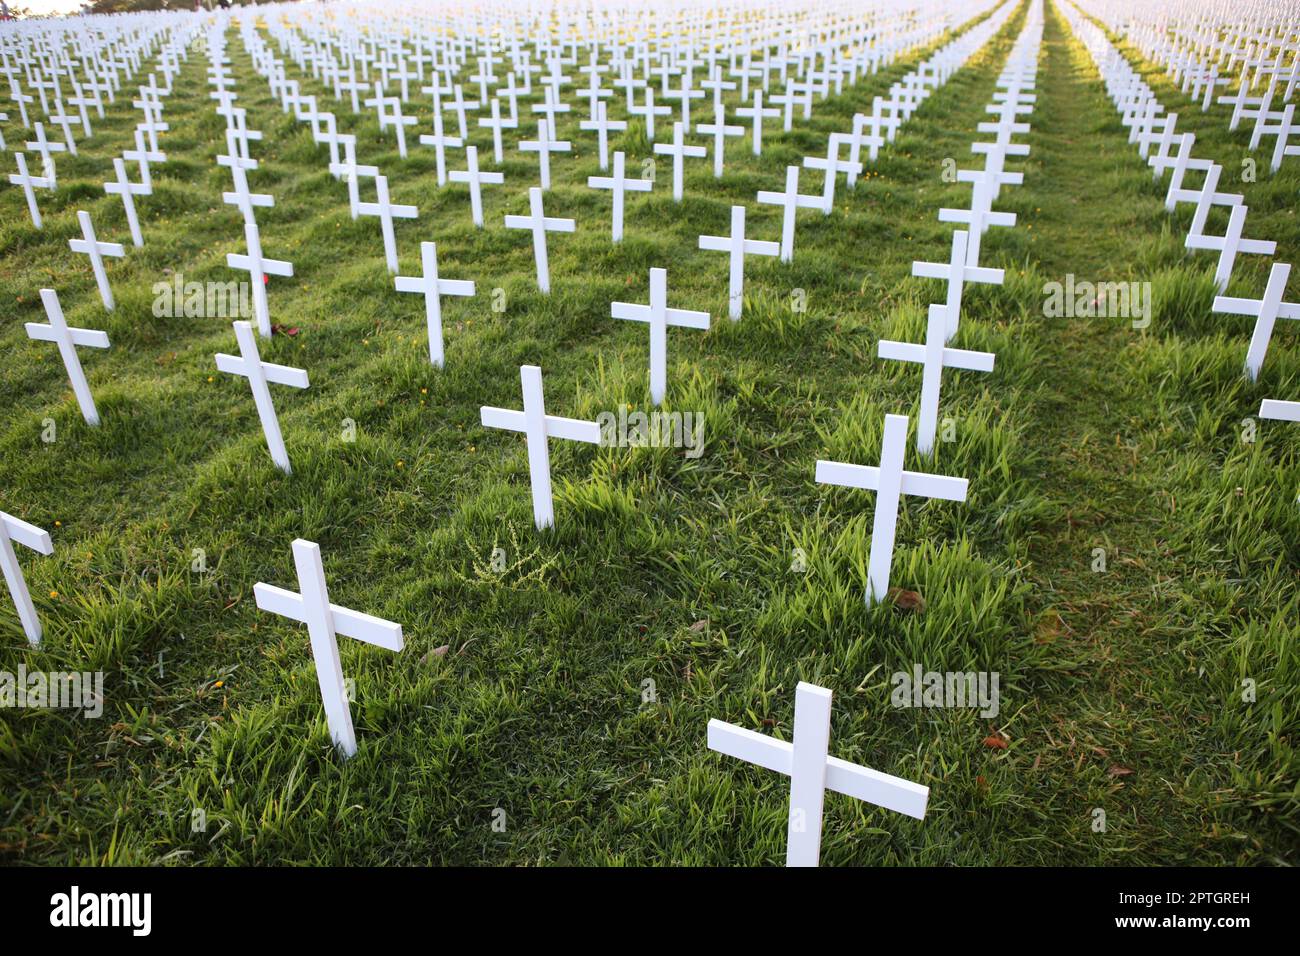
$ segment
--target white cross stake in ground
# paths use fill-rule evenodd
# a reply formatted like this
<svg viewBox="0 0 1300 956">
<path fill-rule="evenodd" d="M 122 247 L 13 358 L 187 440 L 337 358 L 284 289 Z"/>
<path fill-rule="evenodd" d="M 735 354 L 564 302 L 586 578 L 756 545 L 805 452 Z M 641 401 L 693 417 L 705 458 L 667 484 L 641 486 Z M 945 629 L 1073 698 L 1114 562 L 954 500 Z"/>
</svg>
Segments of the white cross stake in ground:
<svg viewBox="0 0 1300 956">
<path fill-rule="evenodd" d="M 714 719 L 710 720 L 706 731 L 709 749 L 791 777 L 787 838 L 787 866 L 812 867 L 819 863 L 824 796 L 827 789 L 918 819 L 924 819 L 928 801 L 928 787 L 829 756 L 832 692 L 827 689 L 802 681 L 797 685 L 792 741 L 781 741 L 760 733 Z"/>
<path fill-rule="evenodd" d="M 588 187 L 599 189 L 611 189 L 613 197 L 612 230 L 612 242 L 620 242 L 623 236 L 624 198 L 625 191 L 649 192 L 652 188 L 652 181 L 647 179 L 630 179 L 624 177 L 625 163 L 625 154 L 621 151 L 615 151 L 613 159 L 613 173 L 611 177 L 595 176 L 588 177 Z"/>
<path fill-rule="evenodd" d="M 106 193 L 120 195 L 122 200 L 133 244 L 136 248 L 143 246 L 143 240 L 133 197 L 140 195 L 152 195 L 152 189 L 149 185 L 132 183 L 127 174 L 124 161 L 120 158 L 113 159 L 116 181 L 103 184 Z"/>
<path fill-rule="evenodd" d="M 269 382 L 297 388 L 307 388 L 309 384 L 307 371 L 261 361 L 251 326 L 247 321 L 236 321 L 233 326 L 240 349 L 240 357 L 219 353 L 215 356 L 217 368 L 224 373 L 244 376 L 248 378 L 264 433 L 273 462 L 287 474 L 291 474 L 291 468 L 269 388 Z"/>
<path fill-rule="evenodd" d="M 126 252 L 121 244 L 97 241 L 92 223 L 88 212 L 78 211 L 78 219 L 84 238 L 68 240 L 72 251 L 88 255 L 91 261 L 93 271 L 103 304 L 111 312 L 114 308 L 114 300 L 104 266 L 103 256 L 124 257 Z"/>
<path fill-rule="evenodd" d="M 653 148 L 655 154 L 671 155 L 673 170 L 673 198 L 675 202 L 681 202 L 683 194 L 683 174 L 684 158 L 688 157 L 703 158 L 707 152 L 704 147 L 684 145 L 684 124 L 675 121 L 674 126 L 673 140 L 671 144 L 655 144 Z"/>
<path fill-rule="evenodd" d="M 292 262 L 265 258 L 262 253 L 259 229 L 255 221 L 244 225 L 248 254 L 228 253 L 227 264 L 229 268 L 249 271 L 254 305 L 254 312 L 260 334 L 264 337 L 270 337 L 272 333 L 267 296 L 265 275 L 273 275 L 285 277 L 294 275 Z"/>
<path fill-rule="evenodd" d="M 745 206 L 734 204 L 731 208 L 731 236 L 720 237 L 700 235 L 698 248 L 714 251 L 723 251 L 729 253 L 730 264 L 729 291 L 729 318 L 737 321 L 741 315 L 743 301 L 744 255 L 760 255 L 777 256 L 780 251 L 779 243 L 745 239 Z"/>
<path fill-rule="evenodd" d="M 666 269 L 653 267 L 650 271 L 649 306 L 617 302 L 611 302 L 611 314 L 612 318 L 647 322 L 650 327 L 650 391 L 653 404 L 657 406 L 663 402 L 666 389 L 666 332 L 669 325 L 708 330 L 711 316 L 706 312 L 668 308 L 666 300 Z"/>
<path fill-rule="evenodd" d="M 919 261 L 912 262 L 912 276 L 945 280 L 947 284 L 947 295 L 945 313 L 947 323 L 946 340 L 951 340 L 955 334 L 959 325 L 963 291 L 965 281 L 1001 285 L 1004 280 L 1004 269 L 966 265 L 968 232 L 956 229 L 953 234 L 950 260 L 948 264 Z"/>
<path fill-rule="evenodd" d="M 878 341 L 878 356 L 883 359 L 922 363 L 923 367 L 923 380 L 917 430 L 917 452 L 928 456 L 933 450 L 937 427 L 941 374 L 944 367 L 989 372 L 993 370 L 995 357 L 992 353 L 962 350 L 945 347 L 947 306 L 931 303 L 928 313 L 927 337 L 924 345 L 905 343 L 882 339 Z"/>
<path fill-rule="evenodd" d="M 379 175 L 375 177 L 377 193 L 376 203 L 364 202 L 357 203 L 359 215 L 376 216 L 380 218 L 387 268 L 390 273 L 396 273 L 399 268 L 393 222 L 394 218 L 414 219 L 418 217 L 418 209 L 415 205 L 392 204 L 389 199 L 387 177 Z"/>
<path fill-rule="evenodd" d="M 537 279 L 540 292 L 549 295 L 549 271 L 546 236 L 546 232 L 553 231 L 571 233 L 575 231 L 576 225 L 573 219 L 550 217 L 544 216 L 542 189 L 538 187 L 530 187 L 529 192 L 530 214 L 525 216 L 506 215 L 504 220 L 505 228 L 532 230 Z"/>
<path fill-rule="evenodd" d="M 261 582 L 255 583 L 254 594 L 257 608 L 307 625 L 316 670 L 331 739 L 345 757 L 354 756 L 357 747 L 339 655 L 336 635 L 341 634 L 391 651 L 402 651 L 404 644 L 401 625 L 329 603 L 319 545 L 297 538 L 293 543 L 293 553 L 300 590 L 299 594 Z"/>
<path fill-rule="evenodd" d="M 1295 320 L 1300 318 L 1300 303 L 1289 303 L 1283 301 L 1291 267 L 1289 263 L 1273 263 L 1264 296 L 1259 300 L 1222 296 L 1216 296 L 1213 303 L 1213 311 L 1229 314 L 1258 316 L 1246 357 L 1245 370 L 1251 381 L 1255 381 L 1262 366 L 1276 321 L 1280 318 Z"/>
<path fill-rule="evenodd" d="M 54 181 L 53 177 L 39 177 L 30 175 L 27 169 L 25 155 L 18 151 L 15 155 L 18 170 L 17 174 L 9 174 L 9 183 L 22 186 L 32 221 L 35 228 L 42 229 L 43 225 L 36 199 L 34 188 L 54 188 Z"/>
<path fill-rule="evenodd" d="M 65 320 L 56 291 L 52 289 L 41 289 L 40 294 L 48 319 L 48 324 L 26 323 L 25 328 L 28 336 L 35 340 L 57 343 L 74 392 L 86 422 L 93 427 L 99 425 L 100 421 L 90 389 L 76 351 L 76 346 L 107 349 L 110 345 L 108 335 L 102 331 L 68 327 Z"/>
<path fill-rule="evenodd" d="M 601 435 L 598 423 L 545 414 L 541 368 L 535 366 L 520 366 L 524 408 L 523 412 L 493 407 L 481 406 L 481 421 L 484 427 L 524 432 L 527 439 L 531 492 L 536 527 L 541 531 L 554 525 L 553 499 L 550 470 L 548 438 L 556 438 L 600 444 Z"/>
<path fill-rule="evenodd" d="M 1276 251 L 1276 241 L 1245 239 L 1242 234 L 1248 209 L 1243 203 L 1231 206 L 1229 221 L 1224 237 L 1189 233 L 1185 241 L 1185 247 L 1191 249 L 1208 249 L 1220 253 L 1215 275 L 1217 290 L 1221 294 L 1227 290 L 1237 254 L 1273 255 Z"/>
<path fill-rule="evenodd" d="M 444 354 L 440 299 L 441 295 L 466 296 L 475 296 L 475 285 L 472 281 L 439 279 L 438 271 L 436 245 L 432 242 L 421 242 L 423 277 L 395 277 L 396 291 L 403 292 L 423 293 L 425 297 L 430 355 L 432 364 L 439 369 L 444 368 Z"/>
<path fill-rule="evenodd" d="M 877 500 L 870 546 L 867 598 L 867 604 L 882 602 L 887 597 L 900 498 L 902 494 L 958 501 L 966 500 L 968 483 L 966 479 L 903 470 L 908 422 L 907 416 L 887 415 L 885 419 L 880 468 L 820 460 L 816 461 L 815 482 L 877 491 Z"/>
<path fill-rule="evenodd" d="M 476 146 L 466 146 L 467 170 L 452 170 L 448 175 L 450 183 L 467 183 L 470 189 L 471 207 L 474 225 L 479 228 L 483 228 L 483 220 L 481 186 L 487 184 L 502 184 L 505 176 L 501 173 L 487 173 L 479 171 Z"/>
<path fill-rule="evenodd" d="M 780 262 L 792 262 L 796 212 L 797 208 L 822 209 L 824 201 L 822 196 L 802 195 L 798 193 L 800 166 L 787 166 L 786 184 L 784 192 L 762 191 L 757 192 L 757 201 L 761 204 L 779 205 L 783 208 L 782 233 L 780 248 Z"/>
<path fill-rule="evenodd" d="M 33 647 L 40 645 L 42 634 L 42 629 L 12 544 L 14 540 L 30 549 L 47 556 L 53 553 L 53 546 L 48 533 L 28 523 L 0 511 L 0 567 L 15 605 L 26 636 Z"/>
</svg>

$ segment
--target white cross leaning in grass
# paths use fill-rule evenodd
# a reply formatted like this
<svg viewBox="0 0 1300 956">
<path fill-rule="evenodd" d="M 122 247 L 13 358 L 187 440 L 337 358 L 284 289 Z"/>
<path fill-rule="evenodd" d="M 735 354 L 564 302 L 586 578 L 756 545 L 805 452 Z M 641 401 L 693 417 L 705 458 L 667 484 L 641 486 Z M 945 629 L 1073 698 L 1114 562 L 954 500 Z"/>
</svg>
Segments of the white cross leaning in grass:
<svg viewBox="0 0 1300 956">
<path fill-rule="evenodd" d="M 1185 241 L 1185 248 L 1216 251 L 1220 253 L 1215 274 L 1216 288 L 1221 295 L 1227 289 L 1235 263 L 1235 259 L 1238 254 L 1274 255 L 1276 251 L 1276 241 L 1244 239 L 1242 235 L 1248 207 L 1243 203 L 1231 206 L 1228 226 L 1224 236 L 1211 236 L 1189 233 Z"/>
<path fill-rule="evenodd" d="M 729 256 L 729 318 L 737 321 L 741 316 L 743 301 L 744 261 L 745 255 L 758 255 L 777 256 L 780 252 L 780 245 L 776 242 L 745 239 L 745 218 L 746 210 L 743 205 L 732 205 L 731 210 L 731 235 L 726 237 L 719 237 L 703 235 L 699 236 L 699 249 L 728 252 Z"/>
<path fill-rule="evenodd" d="M 40 293 L 49 324 L 25 323 L 26 334 L 33 340 L 57 343 L 73 390 L 85 420 L 91 426 L 98 426 L 100 421 L 90 389 L 76 351 L 76 346 L 105 349 L 110 347 L 108 335 L 102 331 L 68 327 L 56 291 L 52 289 L 41 289 Z"/>
<path fill-rule="evenodd" d="M 116 176 L 116 180 L 102 185 L 106 193 L 120 195 L 121 197 L 133 245 L 137 247 L 143 247 L 143 240 L 133 197 L 153 195 L 149 185 L 132 183 L 129 178 L 123 159 L 114 157 L 113 163 Z"/>
<path fill-rule="evenodd" d="M 359 180 L 361 176 L 373 178 L 379 175 L 377 166 L 357 164 L 355 152 L 355 135 L 340 137 L 344 147 L 344 162 L 328 165 L 329 172 L 336 177 L 345 176 L 348 188 L 350 213 L 352 219 L 356 220 L 359 214 L 360 194 Z"/>
<path fill-rule="evenodd" d="M 797 208 L 823 209 L 824 196 L 798 194 L 798 186 L 800 166 L 787 166 L 785 191 L 780 192 L 760 190 L 757 194 L 757 202 L 761 204 L 778 205 L 783 208 L 782 225 L 782 234 L 779 257 L 782 262 L 792 262 L 796 214 Z"/>
<path fill-rule="evenodd" d="M 660 155 L 668 155 L 672 156 L 673 179 L 673 198 L 675 202 L 681 202 L 683 195 L 683 171 L 685 157 L 702 158 L 708 154 L 705 147 L 689 146 L 684 143 L 685 124 L 676 121 L 673 125 L 673 141 L 669 144 L 654 144 L 653 153 Z"/>
<path fill-rule="evenodd" d="M 402 651 L 404 644 L 401 625 L 330 603 L 318 544 L 297 538 L 292 546 L 300 594 L 261 582 L 254 584 L 254 595 L 258 609 L 307 625 L 316 672 L 332 741 L 345 757 L 354 756 L 357 746 L 337 643 L 338 634 L 393 651 Z"/>
<path fill-rule="evenodd" d="M 707 740 L 709 749 L 791 777 L 785 862 L 792 867 L 817 867 L 819 860 L 825 790 L 829 790 L 918 819 L 924 819 L 928 801 L 928 787 L 836 758 L 828 755 L 831 719 L 832 694 L 830 690 L 800 680 L 796 689 L 793 731 L 790 743 L 713 718 L 707 725 Z"/>
<path fill-rule="evenodd" d="M 270 320 L 265 277 L 270 275 L 288 277 L 293 276 L 293 266 L 291 262 L 266 258 L 262 252 L 259 229 L 255 221 L 245 224 L 245 234 L 248 250 L 247 254 L 227 253 L 227 266 L 232 269 L 248 271 L 253 300 L 255 316 L 260 334 L 264 337 L 270 337 L 272 333 Z"/>
<path fill-rule="evenodd" d="M 903 469 L 908 421 L 907 416 L 886 414 L 879 467 L 865 466 L 821 460 L 816 461 L 815 482 L 876 491 L 877 497 L 870 548 L 866 599 L 868 604 L 883 602 L 888 594 L 898 512 L 901 494 L 957 501 L 965 501 L 968 487 L 967 479 L 907 471 Z"/>
<path fill-rule="evenodd" d="M 711 318 L 708 312 L 672 308 L 667 307 L 666 269 L 653 267 L 650 271 L 649 305 L 642 305 L 618 302 L 611 302 L 611 317 L 618 319 L 648 322 L 650 329 L 649 368 L 651 400 L 656 407 L 662 403 L 666 390 L 666 332 L 669 325 L 708 330 Z"/>
<path fill-rule="evenodd" d="M 966 264 L 973 267 L 978 266 L 982 235 L 990 226 L 1013 227 L 1016 222 L 1016 214 L 1009 212 L 996 212 L 992 210 L 992 183 L 984 177 L 972 182 L 971 206 L 969 210 L 941 207 L 938 214 L 939 221 L 962 223 L 968 226 Z"/>
<path fill-rule="evenodd" d="M 1196 235 L 1203 234 L 1210 207 L 1217 205 L 1237 205 L 1243 202 L 1243 195 L 1217 192 L 1217 187 L 1223 167 L 1213 162 L 1206 172 L 1201 188 L 1195 189 L 1174 189 L 1172 183 L 1168 196 L 1174 205 L 1181 202 L 1188 202 L 1194 204 L 1194 211 L 1189 233 Z"/>
<path fill-rule="evenodd" d="M 357 207 L 359 215 L 379 217 L 387 267 L 390 273 L 398 273 L 399 267 L 393 222 L 394 218 L 413 219 L 418 218 L 418 209 L 415 205 L 394 204 L 390 202 L 387 177 L 378 174 L 375 178 L 377 193 L 377 202 L 359 202 Z"/>
<path fill-rule="evenodd" d="M 723 174 L 725 147 L 725 138 L 743 136 L 745 131 L 743 126 L 725 124 L 725 112 L 720 102 L 715 104 L 714 123 L 696 124 L 695 128 L 698 133 L 713 137 L 713 172 L 715 178 L 721 178 Z M 735 84 L 729 84 L 733 89 Z"/>
<path fill-rule="evenodd" d="M 1001 285 L 1004 280 L 1004 269 L 966 265 L 968 234 L 965 230 L 955 230 L 953 234 L 950 261 L 946 264 L 913 260 L 912 276 L 944 280 L 947 285 L 945 313 L 947 326 L 945 340 L 949 341 L 954 337 L 959 325 L 965 281 Z"/>
<path fill-rule="evenodd" d="M 883 359 L 920 363 L 924 367 L 916 439 L 917 452 L 927 456 L 932 452 L 936 435 L 942 370 L 946 367 L 974 371 L 992 372 L 996 356 L 992 353 L 946 348 L 947 306 L 932 303 L 928 308 L 926 341 L 924 345 L 880 339 L 878 343 L 878 356 Z"/>
<path fill-rule="evenodd" d="M 461 296 L 475 296 L 475 285 L 473 281 L 440 279 L 438 272 L 436 246 L 435 242 L 421 242 L 422 277 L 395 276 L 395 287 L 397 292 L 421 293 L 425 296 L 429 346 L 431 363 L 439 369 L 444 368 L 444 348 L 441 315 L 440 297 L 444 295 Z"/>
<path fill-rule="evenodd" d="M 529 192 L 530 213 L 526 215 L 506 215 L 504 219 L 505 227 L 511 229 L 524 229 L 532 231 L 538 288 L 544 295 L 550 292 L 549 278 L 549 270 L 546 235 L 548 231 L 571 233 L 575 231 L 577 223 L 572 219 L 544 216 L 542 189 L 538 187 L 530 187 Z"/>
<path fill-rule="evenodd" d="M 126 252 L 121 244 L 98 241 L 88 212 L 78 210 L 77 217 L 83 233 L 83 238 L 69 240 L 69 245 L 73 252 L 85 254 L 90 258 L 95 279 L 104 307 L 110 311 L 114 310 L 114 300 L 105 269 L 103 256 L 124 257 Z"/>
<path fill-rule="evenodd" d="M 215 357 L 217 368 L 222 372 L 246 377 L 249 381 L 270 454 L 274 463 L 286 474 L 291 474 L 290 464 L 269 388 L 270 382 L 300 389 L 310 386 L 306 370 L 269 363 L 261 362 L 251 324 L 245 321 L 235 321 L 233 326 L 240 350 L 239 357 L 218 352 Z"/>
<path fill-rule="evenodd" d="M 754 156 L 760 156 L 762 151 L 762 134 L 764 118 L 771 118 L 781 116 L 781 110 L 774 108 L 763 108 L 762 103 L 763 95 L 761 90 L 754 90 L 753 105 L 748 107 L 742 107 L 735 109 L 735 115 L 752 119 L 752 147 Z"/>
<path fill-rule="evenodd" d="M 47 557 L 53 553 L 53 546 L 48 532 L 8 514 L 0 511 L 0 566 L 27 638 L 33 647 L 39 646 L 42 636 L 42 628 L 11 542 L 15 541 Z"/>
<path fill-rule="evenodd" d="M 612 242 L 620 242 L 623 236 L 624 204 L 624 195 L 625 191 L 646 192 L 651 191 L 653 184 L 651 180 L 626 178 L 624 174 L 625 170 L 625 154 L 621 151 L 615 151 L 613 160 L 612 176 L 588 176 L 588 187 L 611 190 L 613 199 L 612 222 Z"/>
<path fill-rule="evenodd" d="M 842 172 L 850 175 L 855 179 L 864 169 L 860 162 L 839 159 L 839 148 L 842 142 L 841 134 L 833 133 L 828 138 L 827 154 L 825 158 L 815 157 L 804 157 L 801 164 L 806 168 L 824 171 L 822 202 L 823 215 L 830 216 L 833 210 L 835 189 L 838 174 Z"/>
<path fill-rule="evenodd" d="M 503 173 L 481 172 L 478 167 L 477 148 L 473 146 L 465 146 L 467 169 L 449 171 L 448 178 L 451 183 L 468 183 L 470 190 L 471 207 L 473 223 L 476 227 L 482 228 L 484 224 L 482 206 L 481 186 L 485 185 L 505 183 Z"/>
<path fill-rule="evenodd" d="M 1283 300 L 1291 268 L 1290 263 L 1273 263 L 1263 297 L 1258 300 L 1217 295 L 1211 308 L 1216 312 L 1257 317 L 1245 363 L 1245 372 L 1251 381 L 1255 381 L 1262 366 L 1276 321 L 1280 318 L 1294 320 L 1300 319 L 1300 303 L 1288 303 Z"/>
<path fill-rule="evenodd" d="M 43 229 L 43 221 L 36 201 L 35 188 L 55 189 L 55 182 L 53 178 L 46 176 L 34 176 L 29 173 L 26 163 L 25 153 L 16 152 L 15 156 L 18 172 L 14 174 L 9 174 L 9 183 L 22 186 L 27 204 L 29 213 L 35 228 Z"/>
<path fill-rule="evenodd" d="M 526 434 L 532 502 L 536 527 L 541 531 L 554 525 L 553 499 L 549 457 L 548 438 L 557 438 L 599 444 L 601 437 L 599 423 L 548 415 L 545 411 L 541 368 L 525 364 L 520 368 L 524 409 L 519 411 L 486 406 L 480 408 L 483 427 L 522 432 Z"/>
<path fill-rule="evenodd" d="M 627 129 L 627 123 L 623 121 L 610 121 L 607 116 L 607 104 L 599 101 L 596 112 L 596 119 L 581 121 L 579 125 L 582 131 L 596 131 L 598 135 L 598 146 L 599 168 L 604 171 L 608 166 L 608 136 L 610 132 L 621 132 Z"/>
</svg>

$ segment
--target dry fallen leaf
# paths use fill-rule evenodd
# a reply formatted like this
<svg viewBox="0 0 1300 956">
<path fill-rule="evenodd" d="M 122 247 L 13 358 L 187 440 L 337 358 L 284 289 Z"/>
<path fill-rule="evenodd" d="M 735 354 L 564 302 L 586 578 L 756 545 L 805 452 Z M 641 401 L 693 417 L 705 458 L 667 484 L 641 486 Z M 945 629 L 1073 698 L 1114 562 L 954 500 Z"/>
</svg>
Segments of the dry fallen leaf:
<svg viewBox="0 0 1300 956">
<path fill-rule="evenodd" d="M 995 735 L 989 735 L 982 742 L 985 746 L 998 749 L 1007 749 L 1008 745 L 1004 739 Z"/>
<path fill-rule="evenodd" d="M 887 599 L 902 611 L 921 613 L 925 611 L 925 601 L 918 592 L 899 588 L 890 588 L 887 594 Z"/>
<path fill-rule="evenodd" d="M 1135 772 L 1131 769 L 1116 765 L 1112 765 L 1107 771 L 1109 776 L 1114 777 L 1126 776 Z"/>
</svg>

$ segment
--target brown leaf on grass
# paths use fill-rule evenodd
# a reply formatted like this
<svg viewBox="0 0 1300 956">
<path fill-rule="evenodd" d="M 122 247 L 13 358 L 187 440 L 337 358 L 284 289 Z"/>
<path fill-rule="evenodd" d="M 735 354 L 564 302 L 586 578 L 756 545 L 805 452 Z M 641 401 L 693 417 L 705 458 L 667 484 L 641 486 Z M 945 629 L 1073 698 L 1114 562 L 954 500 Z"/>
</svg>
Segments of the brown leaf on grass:
<svg viewBox="0 0 1300 956">
<path fill-rule="evenodd" d="M 996 749 L 1007 749 L 1008 745 L 1006 741 L 1001 737 L 996 735 L 990 735 L 982 741 L 984 746 Z"/>
<path fill-rule="evenodd" d="M 1107 772 L 1110 777 L 1119 777 L 1129 775 L 1135 772 L 1131 769 L 1117 765 L 1112 765 Z"/>
<path fill-rule="evenodd" d="M 698 632 L 707 628 L 709 623 L 709 619 L 703 619 L 695 622 L 690 626 L 689 630 L 693 632 Z"/>
<path fill-rule="evenodd" d="M 918 592 L 899 588 L 890 588 L 887 594 L 887 600 L 902 611 L 908 612 L 923 613 L 925 609 L 925 601 Z"/>
<path fill-rule="evenodd" d="M 1039 616 L 1034 627 L 1034 640 L 1036 644 L 1048 644 L 1053 643 L 1061 636 L 1065 629 L 1064 623 L 1059 613 L 1053 609 L 1049 609 Z"/>
<path fill-rule="evenodd" d="M 448 645 L 443 645 L 428 651 L 421 660 L 421 663 L 427 663 L 434 658 L 440 658 L 446 656 L 450 649 Z"/>
</svg>

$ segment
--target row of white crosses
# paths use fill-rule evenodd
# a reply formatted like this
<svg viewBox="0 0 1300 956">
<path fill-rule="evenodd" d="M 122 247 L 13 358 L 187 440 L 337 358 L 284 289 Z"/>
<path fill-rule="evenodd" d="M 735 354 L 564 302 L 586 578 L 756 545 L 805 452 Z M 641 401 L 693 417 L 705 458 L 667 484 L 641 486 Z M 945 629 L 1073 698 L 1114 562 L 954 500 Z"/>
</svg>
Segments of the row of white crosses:
<svg viewBox="0 0 1300 956">
<path fill-rule="evenodd" d="M 879 467 L 820 460 L 816 462 L 815 482 L 876 491 L 876 500 L 868 567 L 867 604 L 882 602 L 888 598 L 898 512 L 902 495 L 965 501 L 968 480 L 904 470 L 908 417 L 890 414 L 885 417 Z M 944 367 L 989 372 L 994 368 L 994 355 L 951 348 L 946 344 L 958 327 L 963 286 L 967 281 L 1002 283 L 1004 274 L 1002 269 L 984 268 L 968 256 L 968 233 L 958 230 L 953 234 L 953 256 L 948 264 L 914 262 L 913 274 L 947 281 L 947 302 L 928 306 L 926 343 L 918 344 L 881 340 L 878 344 L 879 358 L 919 363 L 923 371 L 917 438 L 917 453 L 927 457 L 934 455 L 941 377 Z M 1021 105 L 1030 108 L 1043 27 L 1042 0 L 1034 0 L 1022 31 L 997 82 L 996 103 L 1011 105 L 994 129 L 985 131 L 996 133 L 1005 146 L 1013 127 L 1028 126 L 1015 120 Z M 980 227 L 979 218 L 971 223 L 972 232 Z M 989 150 L 972 150 L 990 156 Z"/>
<path fill-rule="evenodd" d="M 1290 263 L 1273 263 L 1263 297 L 1256 299 L 1225 295 L 1237 257 L 1241 254 L 1273 255 L 1277 250 L 1275 242 L 1242 238 L 1247 211 L 1242 194 L 1222 192 L 1219 187 L 1223 167 L 1211 161 L 1193 159 L 1194 133 L 1175 134 L 1177 114 L 1166 114 L 1151 89 L 1095 24 L 1067 11 L 1067 19 L 1082 38 L 1105 82 L 1107 91 L 1130 130 L 1130 141 L 1136 143 L 1158 180 L 1167 169 L 1171 175 L 1165 206 L 1171 212 L 1182 202 L 1194 206 L 1185 246 L 1219 252 L 1215 280 L 1219 293 L 1214 300 L 1213 311 L 1256 318 L 1244 365 L 1245 376 L 1256 382 L 1278 319 L 1300 319 L 1300 303 L 1285 302 L 1285 292 L 1291 269 Z M 1300 421 L 1300 401 L 1262 400 L 1259 417 Z M 1228 225 L 1222 237 L 1204 233 L 1210 212 L 1215 205 L 1228 208 Z M 1192 188 L 1183 184 L 1189 171 L 1202 174 L 1200 186 Z"/>
<path fill-rule="evenodd" d="M 1295 122 L 1295 104 L 1291 102 L 1300 79 L 1300 41 L 1295 34 L 1293 12 L 1275 4 L 1273 23 L 1266 24 L 1241 20 L 1241 12 L 1192 0 L 1160 11 L 1158 19 L 1142 11 L 1125 11 L 1121 17 L 1117 8 L 1084 6 L 1121 36 L 1125 36 L 1145 57 L 1162 66 L 1175 84 L 1207 113 L 1214 104 L 1229 109 L 1228 130 L 1238 130 L 1243 120 L 1253 121 L 1248 148 L 1255 152 L 1267 135 L 1275 138 L 1269 169 L 1275 174 L 1286 156 L 1300 156 L 1300 143 L 1289 142 L 1292 136 L 1300 136 L 1300 125 Z M 1268 17 L 1268 6 L 1260 4 L 1254 12 Z M 1237 90 L 1228 92 L 1235 78 Z M 1246 54 L 1243 43 L 1253 48 Z"/>
</svg>

